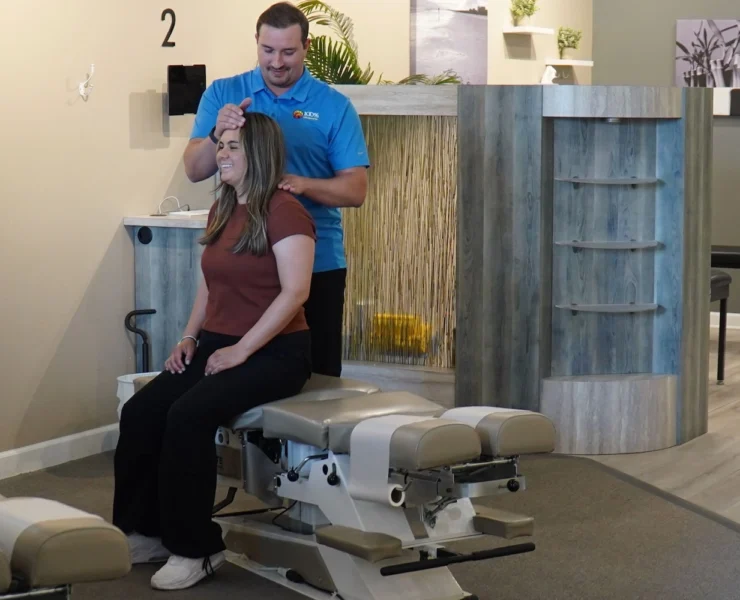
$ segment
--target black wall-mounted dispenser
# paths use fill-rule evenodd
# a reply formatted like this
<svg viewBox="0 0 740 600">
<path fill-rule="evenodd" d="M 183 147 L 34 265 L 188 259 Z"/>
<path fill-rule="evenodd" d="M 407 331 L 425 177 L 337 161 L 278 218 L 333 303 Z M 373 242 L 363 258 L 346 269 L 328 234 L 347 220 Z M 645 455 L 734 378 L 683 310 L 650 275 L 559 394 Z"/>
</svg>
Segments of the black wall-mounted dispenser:
<svg viewBox="0 0 740 600">
<path fill-rule="evenodd" d="M 206 65 L 200 65 L 185 66 L 181 65 L 168 65 L 167 77 L 168 95 L 168 113 L 171 116 L 175 115 L 196 114 L 202 94 L 206 88 Z"/>
</svg>

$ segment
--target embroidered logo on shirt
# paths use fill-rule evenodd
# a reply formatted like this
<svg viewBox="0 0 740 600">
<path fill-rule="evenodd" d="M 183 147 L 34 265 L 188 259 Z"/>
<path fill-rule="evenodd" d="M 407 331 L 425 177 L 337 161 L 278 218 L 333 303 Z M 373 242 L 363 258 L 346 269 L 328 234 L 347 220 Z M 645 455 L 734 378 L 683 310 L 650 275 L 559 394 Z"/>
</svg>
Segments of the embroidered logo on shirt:
<svg viewBox="0 0 740 600">
<path fill-rule="evenodd" d="M 307 111 L 295 110 L 293 113 L 293 117 L 296 119 L 304 118 L 308 120 L 312 120 L 316 121 L 319 120 L 319 113 L 315 112 Z"/>
</svg>

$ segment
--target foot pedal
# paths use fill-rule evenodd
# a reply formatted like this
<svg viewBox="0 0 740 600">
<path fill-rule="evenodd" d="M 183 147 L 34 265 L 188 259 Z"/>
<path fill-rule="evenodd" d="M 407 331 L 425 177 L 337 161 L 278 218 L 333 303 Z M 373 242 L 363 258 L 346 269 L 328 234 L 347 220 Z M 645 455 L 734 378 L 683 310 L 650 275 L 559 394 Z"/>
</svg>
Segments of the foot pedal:
<svg viewBox="0 0 740 600">
<path fill-rule="evenodd" d="M 401 540 L 392 536 L 380 533 L 367 532 L 344 526 L 332 525 L 316 529 L 316 539 L 318 543 L 334 549 L 357 557 L 373 563 L 388 559 L 402 556 L 403 552 Z"/>
<path fill-rule="evenodd" d="M 474 505 L 473 509 L 477 512 L 473 519 L 473 525 L 476 531 L 483 534 L 508 539 L 527 536 L 532 536 L 534 532 L 534 518 L 498 509 Z"/>
</svg>

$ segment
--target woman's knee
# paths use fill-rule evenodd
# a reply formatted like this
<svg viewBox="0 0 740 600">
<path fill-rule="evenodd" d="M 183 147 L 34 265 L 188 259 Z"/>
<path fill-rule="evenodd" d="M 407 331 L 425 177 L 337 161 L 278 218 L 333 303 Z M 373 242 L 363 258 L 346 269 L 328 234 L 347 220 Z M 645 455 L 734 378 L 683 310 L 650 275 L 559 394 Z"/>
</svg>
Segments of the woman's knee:
<svg viewBox="0 0 740 600">
<path fill-rule="evenodd" d="M 125 402 L 121 410 L 120 425 L 120 429 L 126 429 L 140 425 L 150 421 L 152 416 L 152 404 L 147 402 L 146 393 L 138 392 Z"/>
<path fill-rule="evenodd" d="M 217 426 L 212 426 L 213 415 L 213 411 L 208 409 L 207 403 L 196 397 L 192 394 L 186 394 L 175 402 L 169 409 L 166 418 L 166 430 L 168 435 L 180 435 L 197 432 L 209 432 Z"/>
<path fill-rule="evenodd" d="M 120 428 L 122 432 L 128 430 L 139 432 L 154 429 L 162 430 L 170 403 L 167 400 L 168 390 L 162 385 L 155 386 L 150 383 L 136 393 L 122 405 L 120 420 Z"/>
</svg>

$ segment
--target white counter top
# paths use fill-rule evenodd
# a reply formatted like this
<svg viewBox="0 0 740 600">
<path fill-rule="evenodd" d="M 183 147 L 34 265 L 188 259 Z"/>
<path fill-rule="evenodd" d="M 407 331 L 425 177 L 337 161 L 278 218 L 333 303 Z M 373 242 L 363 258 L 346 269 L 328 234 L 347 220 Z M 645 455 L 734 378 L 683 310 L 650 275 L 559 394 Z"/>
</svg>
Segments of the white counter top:
<svg viewBox="0 0 740 600">
<path fill-rule="evenodd" d="M 141 215 L 135 216 L 125 217 L 123 221 L 125 226 L 136 226 L 161 227 L 199 229 L 205 229 L 207 222 L 207 215 L 179 216 L 168 215 L 164 216 Z"/>
</svg>

